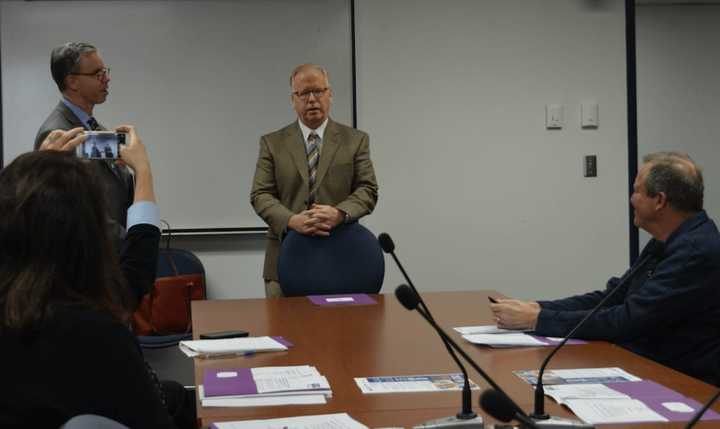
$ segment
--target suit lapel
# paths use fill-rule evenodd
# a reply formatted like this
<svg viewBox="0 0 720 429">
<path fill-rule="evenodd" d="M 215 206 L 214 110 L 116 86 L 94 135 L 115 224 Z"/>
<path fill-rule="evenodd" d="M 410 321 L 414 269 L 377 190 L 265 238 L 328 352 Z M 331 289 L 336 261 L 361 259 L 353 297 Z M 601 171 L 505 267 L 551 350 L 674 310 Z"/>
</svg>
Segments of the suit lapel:
<svg viewBox="0 0 720 429">
<path fill-rule="evenodd" d="M 317 173 L 316 186 L 317 187 L 321 184 L 324 177 L 327 172 L 330 165 L 331 165 L 339 146 L 338 130 L 336 128 L 335 124 L 332 120 L 328 120 L 328 122 L 323 139 Z"/>
<path fill-rule="evenodd" d="M 70 124 L 74 127 L 82 127 L 87 129 L 86 125 L 82 123 L 78 117 L 77 117 L 61 100 L 56 107 L 56 108 Z"/>
<path fill-rule="evenodd" d="M 304 141 L 299 125 L 295 122 L 293 126 L 289 128 L 286 140 L 287 149 L 290 153 L 294 163 L 305 183 L 308 183 L 308 164 Z"/>
</svg>

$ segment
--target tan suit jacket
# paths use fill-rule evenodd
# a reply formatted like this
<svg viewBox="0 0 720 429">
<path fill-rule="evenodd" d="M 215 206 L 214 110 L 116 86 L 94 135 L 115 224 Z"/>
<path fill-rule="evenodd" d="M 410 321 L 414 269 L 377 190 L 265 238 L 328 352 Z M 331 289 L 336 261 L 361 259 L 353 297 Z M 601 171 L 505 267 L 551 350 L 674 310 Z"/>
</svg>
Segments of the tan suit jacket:
<svg viewBox="0 0 720 429">
<path fill-rule="evenodd" d="M 309 195 L 308 167 L 304 139 L 297 121 L 279 130 L 261 137 L 259 144 L 259 154 L 250 197 L 253 208 L 269 227 L 263 275 L 266 280 L 278 280 L 277 265 L 281 239 L 286 232 L 290 217 L 306 209 Z M 364 132 L 329 120 L 323 137 L 316 181 L 316 203 L 334 206 L 356 219 L 372 212 L 376 204 L 378 187 L 369 151 L 369 136 Z"/>
</svg>

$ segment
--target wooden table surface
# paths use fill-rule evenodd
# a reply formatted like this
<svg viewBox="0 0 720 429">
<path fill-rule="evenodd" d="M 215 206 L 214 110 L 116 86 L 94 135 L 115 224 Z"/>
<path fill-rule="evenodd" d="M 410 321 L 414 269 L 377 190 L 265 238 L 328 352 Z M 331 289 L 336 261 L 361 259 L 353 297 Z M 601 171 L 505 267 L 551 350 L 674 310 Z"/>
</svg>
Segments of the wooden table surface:
<svg viewBox="0 0 720 429">
<path fill-rule="evenodd" d="M 295 345 L 286 352 L 259 353 L 246 357 L 215 359 L 195 359 L 195 381 L 200 386 L 204 369 L 294 365 L 314 365 L 329 381 L 334 395 L 325 405 L 285 406 L 234 408 L 203 408 L 198 401 L 198 415 L 204 425 L 217 421 L 254 419 L 345 412 L 368 427 L 399 426 L 410 427 L 430 419 L 453 415 L 460 410 L 460 392 L 451 392 L 363 395 L 354 382 L 355 377 L 406 375 L 459 372 L 439 338 L 419 314 L 404 309 L 392 294 L 372 296 L 379 302 L 375 305 L 327 307 L 317 306 L 304 297 L 297 298 L 196 301 L 192 303 L 193 329 L 196 339 L 201 333 L 236 329 L 248 330 L 252 336 L 281 335 Z M 548 347 L 496 349 L 472 345 L 461 338 L 451 327 L 493 324 L 486 297 L 493 291 L 428 293 L 423 296 L 435 319 L 486 372 L 528 413 L 533 409 L 532 387 L 513 374 L 514 370 L 537 369 L 549 351 Z M 619 367 L 641 378 L 656 381 L 704 404 L 715 391 L 714 387 L 606 342 L 593 342 L 588 344 L 565 346 L 551 361 L 549 368 Z M 546 397 L 546 411 L 555 416 L 574 417 L 569 411 Z M 632 428 L 682 428 L 684 423 L 633 424 Z M 466 364 L 471 378 L 484 389 L 489 385 Z M 495 422 L 477 406 L 478 392 L 473 392 L 473 408 L 489 422 Z M 720 427 L 718 422 L 702 422 L 696 428 Z M 624 425 L 602 425 L 609 428 L 620 428 Z"/>
</svg>

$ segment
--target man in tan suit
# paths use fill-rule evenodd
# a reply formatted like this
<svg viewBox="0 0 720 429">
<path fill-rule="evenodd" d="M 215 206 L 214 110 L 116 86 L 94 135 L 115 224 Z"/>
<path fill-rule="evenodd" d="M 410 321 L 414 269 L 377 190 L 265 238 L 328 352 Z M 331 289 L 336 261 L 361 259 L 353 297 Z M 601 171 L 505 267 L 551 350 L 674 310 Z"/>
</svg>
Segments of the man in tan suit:
<svg viewBox="0 0 720 429">
<path fill-rule="evenodd" d="M 375 208 L 378 187 L 369 153 L 369 138 L 366 133 L 333 121 L 328 116 L 332 100 L 332 93 L 326 69 L 313 64 L 303 64 L 294 69 L 290 78 L 292 104 L 299 120 L 279 130 L 261 137 L 259 154 L 250 199 L 255 211 L 269 226 L 268 237 L 263 274 L 267 297 L 283 297 L 278 280 L 277 263 L 282 237 L 290 229 L 302 234 L 318 236 L 329 236 L 337 225 L 357 219 L 370 213 Z"/>
</svg>

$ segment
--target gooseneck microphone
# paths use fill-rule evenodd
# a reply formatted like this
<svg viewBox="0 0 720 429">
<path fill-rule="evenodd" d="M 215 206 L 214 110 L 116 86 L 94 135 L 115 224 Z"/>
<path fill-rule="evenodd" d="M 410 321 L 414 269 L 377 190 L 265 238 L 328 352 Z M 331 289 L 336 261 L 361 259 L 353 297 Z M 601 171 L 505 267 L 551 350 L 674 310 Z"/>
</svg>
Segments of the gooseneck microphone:
<svg viewBox="0 0 720 429">
<path fill-rule="evenodd" d="M 462 406 L 461 411 L 454 418 L 465 421 L 479 421 L 482 426 L 482 419 L 478 418 L 476 413 L 472 409 L 472 397 L 468 374 L 465 368 L 451 347 L 442 335 L 440 336 L 449 354 L 459 367 L 463 375 L 464 383 L 462 393 Z M 378 240 L 383 251 L 391 254 L 396 263 L 407 282 L 412 285 L 412 282 L 394 252 L 395 246 L 391 237 L 386 233 L 382 233 L 378 236 Z M 419 298 L 419 302 L 430 319 L 434 320 L 425 303 Z M 414 295 L 419 297 L 415 288 L 412 286 L 412 291 Z"/>
<path fill-rule="evenodd" d="M 448 347 L 456 350 L 463 358 L 467 362 L 500 394 L 504 396 L 515 412 L 527 417 L 527 415 L 502 389 L 484 370 L 461 348 L 457 344 L 435 321 L 420 305 L 422 301 L 417 293 L 407 285 L 401 285 L 396 288 L 395 293 L 397 299 L 408 310 L 416 310 L 435 330 L 440 336 Z"/>
<path fill-rule="evenodd" d="M 689 429 L 693 427 L 701 418 L 705 413 L 720 396 L 720 390 L 718 390 L 714 396 L 698 411 L 688 423 L 685 427 L 685 429 Z"/>
<path fill-rule="evenodd" d="M 531 419 L 525 415 L 518 413 L 513 403 L 509 401 L 507 396 L 499 393 L 498 391 L 492 389 L 488 389 L 481 394 L 479 401 L 481 408 L 493 417 L 502 422 L 509 422 L 514 419 L 516 419 L 522 423 L 525 427 L 533 428 L 538 428 L 538 425 Z"/>
<path fill-rule="evenodd" d="M 550 360 L 584 324 L 589 318 L 593 315 L 619 290 L 634 277 L 637 272 L 644 268 L 649 261 L 654 257 L 661 255 L 664 250 L 664 243 L 656 240 L 648 246 L 646 256 L 634 266 L 620 281 L 616 286 L 605 295 L 601 300 L 565 337 L 548 355 L 544 360 L 539 370 L 535 389 L 534 406 L 534 411 L 530 416 L 536 420 L 547 420 L 551 418 L 545 411 L 544 406 L 544 397 L 543 378 L 544 372 Z"/>
</svg>

